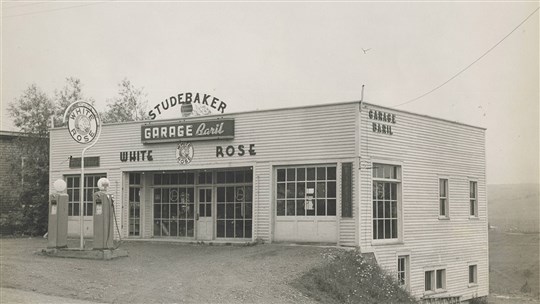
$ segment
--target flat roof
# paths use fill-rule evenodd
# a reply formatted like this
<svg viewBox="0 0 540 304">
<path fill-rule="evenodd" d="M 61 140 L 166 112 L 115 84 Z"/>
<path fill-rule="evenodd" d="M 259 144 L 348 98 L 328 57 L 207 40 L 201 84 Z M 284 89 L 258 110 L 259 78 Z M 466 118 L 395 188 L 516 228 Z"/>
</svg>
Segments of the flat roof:
<svg viewBox="0 0 540 304">
<path fill-rule="evenodd" d="M 366 102 L 363 102 L 363 104 L 367 104 L 371 106 L 382 108 L 390 111 L 394 111 L 398 112 L 405 113 L 417 116 L 424 117 L 431 119 L 447 122 L 449 123 L 461 125 L 478 129 L 485 130 L 487 129 L 484 127 L 477 126 L 464 123 L 447 119 L 437 117 L 424 114 L 421 114 L 414 112 L 403 110 L 392 108 L 387 106 L 383 106 Z"/>
<path fill-rule="evenodd" d="M 485 130 L 486 128 L 441 118 L 423 114 L 419 114 L 414 112 L 402 110 L 363 101 L 364 102 L 359 101 L 351 101 L 310 105 L 276 108 L 272 109 L 252 110 L 219 114 L 211 114 L 203 116 L 181 117 L 175 118 L 148 120 L 133 121 L 125 122 L 107 123 L 103 125 L 131 124 L 152 123 L 183 120 L 199 119 L 209 117 L 220 117 L 241 114 L 278 111 L 291 110 L 320 107 L 329 107 L 338 105 L 355 104 L 362 104 L 380 108 L 390 111 L 405 113 L 413 115 L 460 125 Z M 56 127 L 50 130 L 63 129 L 67 127 Z"/>
<path fill-rule="evenodd" d="M 0 136 L 8 136 L 12 137 L 27 136 L 27 134 L 22 132 L 14 131 L 6 131 L 0 130 Z"/>
</svg>

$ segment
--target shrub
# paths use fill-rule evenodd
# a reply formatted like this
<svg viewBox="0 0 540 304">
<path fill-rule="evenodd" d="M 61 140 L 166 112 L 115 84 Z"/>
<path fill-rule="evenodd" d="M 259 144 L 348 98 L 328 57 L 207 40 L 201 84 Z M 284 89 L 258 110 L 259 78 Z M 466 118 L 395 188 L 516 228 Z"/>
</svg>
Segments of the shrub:
<svg viewBox="0 0 540 304">
<path fill-rule="evenodd" d="M 310 270 L 292 284 L 308 296 L 325 303 L 416 303 L 413 297 L 400 287 L 399 287 L 395 278 L 384 271 L 377 265 L 366 260 L 358 250 L 346 251 L 338 251 L 334 250 L 325 253 L 324 256 L 326 260 L 325 264 Z"/>
<path fill-rule="evenodd" d="M 469 304 L 488 304 L 487 297 L 477 297 L 475 296 L 469 300 Z"/>
</svg>

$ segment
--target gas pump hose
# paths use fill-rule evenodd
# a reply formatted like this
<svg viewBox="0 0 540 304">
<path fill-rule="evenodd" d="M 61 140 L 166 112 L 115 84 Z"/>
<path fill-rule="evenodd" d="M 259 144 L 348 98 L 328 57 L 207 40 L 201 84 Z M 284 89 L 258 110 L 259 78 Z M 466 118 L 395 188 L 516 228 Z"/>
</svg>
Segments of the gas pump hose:
<svg viewBox="0 0 540 304">
<path fill-rule="evenodd" d="M 112 204 L 113 216 L 115 224 L 118 234 L 119 238 L 119 242 L 117 244 L 114 248 L 115 249 L 117 249 L 122 245 L 123 241 L 121 237 L 121 234 L 118 225 L 115 212 L 114 203 L 115 202 L 110 203 Z M 107 235 L 109 238 L 110 234 L 110 230 L 109 232 Z M 113 242 L 114 244 L 114 239 Z M 110 229 L 110 225 L 109 228 Z"/>
</svg>

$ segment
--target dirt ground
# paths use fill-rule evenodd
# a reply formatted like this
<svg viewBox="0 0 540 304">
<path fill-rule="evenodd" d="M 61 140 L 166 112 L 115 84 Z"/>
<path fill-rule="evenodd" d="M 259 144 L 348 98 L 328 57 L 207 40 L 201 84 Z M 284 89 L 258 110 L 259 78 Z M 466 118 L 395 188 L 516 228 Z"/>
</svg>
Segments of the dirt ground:
<svg viewBox="0 0 540 304">
<path fill-rule="evenodd" d="M 39 294 L 98 302 L 115 303 L 310 303 L 314 302 L 287 284 L 307 270 L 323 262 L 322 254 L 330 250 L 339 250 L 309 246 L 295 246 L 275 244 L 248 247 L 242 246 L 217 246 L 156 242 L 125 242 L 121 247 L 129 251 L 129 257 L 106 261 L 53 258 L 34 254 L 46 246 L 46 240 L 41 238 L 23 238 L 15 239 L 5 238 L 0 240 L 0 286 Z M 507 234 L 490 230 L 490 290 L 489 303 L 501 304 L 520 303 L 540 303 L 538 296 L 539 284 L 539 234 Z M 525 293 L 521 290 L 526 281 L 531 290 Z M 75 239 L 69 246 L 76 248 L 79 242 Z"/>
<path fill-rule="evenodd" d="M 322 253 L 330 249 L 307 246 L 289 246 L 276 244 L 247 247 L 243 246 L 217 246 L 154 242 L 153 243 L 125 242 L 121 247 L 129 251 L 129 257 L 108 261 L 86 260 L 46 257 L 33 253 L 46 247 L 46 239 L 1 239 L 1 286 L 55 296 L 109 303 L 296 303 L 311 303 L 312 301 L 287 284 L 303 272 L 323 261 Z"/>
</svg>

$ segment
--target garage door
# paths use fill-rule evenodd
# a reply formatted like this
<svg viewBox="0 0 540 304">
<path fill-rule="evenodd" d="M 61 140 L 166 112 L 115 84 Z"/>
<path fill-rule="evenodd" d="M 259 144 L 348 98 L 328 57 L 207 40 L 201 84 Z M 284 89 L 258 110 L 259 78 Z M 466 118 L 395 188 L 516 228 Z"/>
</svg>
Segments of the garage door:
<svg viewBox="0 0 540 304">
<path fill-rule="evenodd" d="M 313 242 L 326 242 L 337 243 L 337 219 L 336 215 L 337 201 L 336 165 L 305 165 L 307 166 L 281 167 L 275 167 L 275 181 L 274 210 L 275 218 L 274 241 Z"/>
</svg>

